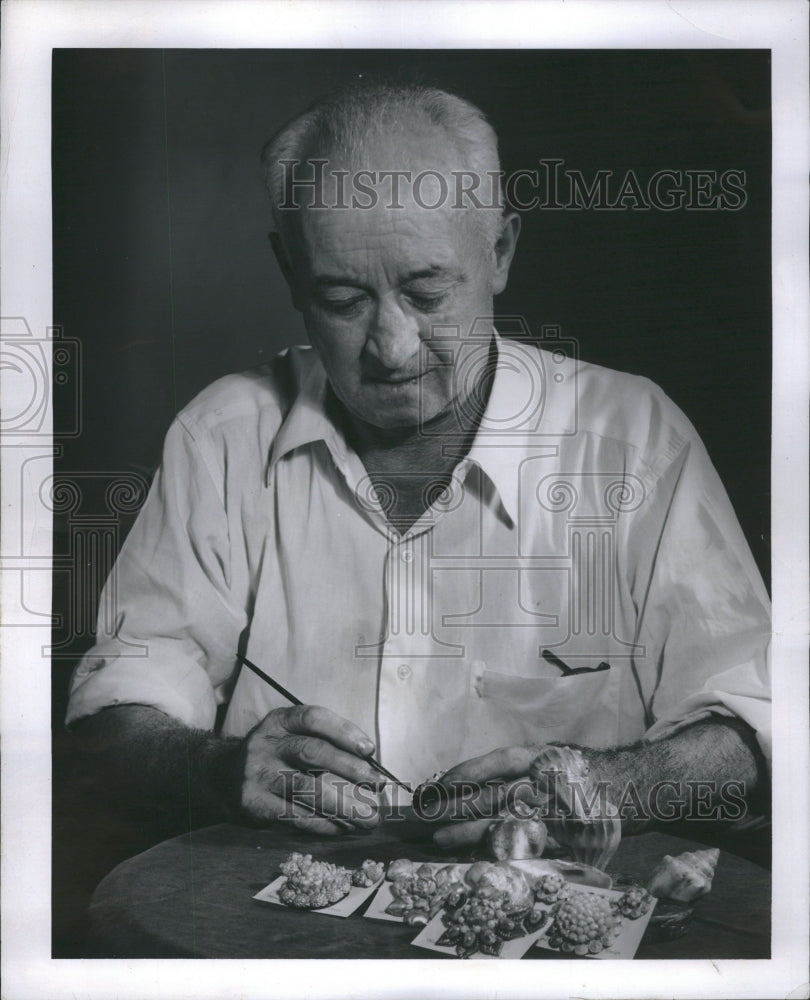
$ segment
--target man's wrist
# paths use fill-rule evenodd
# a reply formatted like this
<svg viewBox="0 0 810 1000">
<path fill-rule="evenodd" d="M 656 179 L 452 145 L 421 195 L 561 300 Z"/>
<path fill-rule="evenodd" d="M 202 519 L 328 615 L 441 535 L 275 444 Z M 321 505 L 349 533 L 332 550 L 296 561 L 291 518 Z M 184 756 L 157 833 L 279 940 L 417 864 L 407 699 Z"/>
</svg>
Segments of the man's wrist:
<svg viewBox="0 0 810 1000">
<path fill-rule="evenodd" d="M 646 810 L 640 807 L 639 775 L 645 773 L 646 765 L 644 758 L 648 745 L 641 743 L 614 749 L 598 749 L 572 743 L 554 742 L 545 746 L 557 748 L 579 763 L 575 769 L 567 768 L 564 780 L 581 785 L 577 794 L 582 808 L 589 802 L 594 809 L 601 804 L 617 809 L 622 822 L 623 833 L 639 833 L 649 825 L 650 818 Z"/>
<path fill-rule="evenodd" d="M 204 812 L 211 811 L 218 814 L 228 822 L 243 822 L 245 818 L 241 805 L 246 741 L 237 737 L 216 737 L 206 734 L 202 745 L 198 745 L 196 767 L 192 764 L 192 776 L 196 768 L 198 774 L 197 795 L 194 804 Z"/>
<path fill-rule="evenodd" d="M 96 794 L 126 811 L 160 813 L 192 826 L 240 819 L 244 742 L 241 738 L 217 736 L 210 731 L 188 727 L 159 710 L 146 706 L 134 704 L 110 707 L 78 723 L 74 730 L 76 768 Z"/>
<path fill-rule="evenodd" d="M 696 723 L 671 736 L 656 740 L 644 740 L 622 748 L 602 750 L 579 747 L 588 762 L 593 780 L 604 782 L 608 796 L 618 808 L 625 831 L 634 832 L 653 823 L 670 823 L 677 820 L 709 820 L 732 821 L 743 817 L 749 808 L 756 810 L 763 796 L 763 768 L 757 758 L 755 737 L 745 724 L 737 720 L 714 716 Z"/>
<path fill-rule="evenodd" d="M 633 747 L 603 750 L 585 747 L 579 748 L 588 765 L 590 779 L 594 786 L 604 788 L 607 799 L 617 810 L 622 823 L 623 834 L 642 832 L 649 824 L 650 817 L 643 803 L 644 791 L 639 787 L 638 776 L 644 772 L 644 763 L 642 759 L 646 751 L 645 744 L 638 744 Z"/>
<path fill-rule="evenodd" d="M 617 805 L 634 773 L 634 766 L 638 761 L 638 754 L 643 751 L 644 745 L 640 743 L 629 747 L 610 749 L 599 749 L 572 743 L 555 742 L 547 745 L 569 751 L 579 756 L 584 763 L 583 775 L 589 781 L 606 789 L 608 800 Z"/>
</svg>

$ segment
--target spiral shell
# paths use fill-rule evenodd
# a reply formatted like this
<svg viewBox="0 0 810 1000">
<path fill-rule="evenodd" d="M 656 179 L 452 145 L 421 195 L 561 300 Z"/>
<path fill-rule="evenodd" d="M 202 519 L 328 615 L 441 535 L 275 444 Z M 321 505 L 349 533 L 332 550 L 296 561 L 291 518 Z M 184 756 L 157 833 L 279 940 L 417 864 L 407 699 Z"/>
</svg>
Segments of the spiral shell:
<svg viewBox="0 0 810 1000">
<path fill-rule="evenodd" d="M 575 803 L 572 799 L 571 788 L 575 783 L 583 787 L 588 783 L 590 768 L 581 751 L 569 747 L 547 746 L 540 751 L 530 765 L 530 775 L 538 793 L 537 803 L 548 797 L 554 798 L 557 808 L 569 813 L 575 812 Z"/>
<path fill-rule="evenodd" d="M 685 852 L 678 856 L 682 862 L 690 866 L 703 877 L 708 879 L 711 883 L 715 872 L 720 853 L 718 848 L 712 848 L 693 852 Z"/>
<path fill-rule="evenodd" d="M 688 903 L 705 895 L 711 890 L 713 877 L 719 856 L 719 849 L 712 848 L 694 852 L 685 852 L 676 856 L 665 855 L 651 876 L 647 884 L 647 889 L 653 896 L 684 903 Z"/>
</svg>

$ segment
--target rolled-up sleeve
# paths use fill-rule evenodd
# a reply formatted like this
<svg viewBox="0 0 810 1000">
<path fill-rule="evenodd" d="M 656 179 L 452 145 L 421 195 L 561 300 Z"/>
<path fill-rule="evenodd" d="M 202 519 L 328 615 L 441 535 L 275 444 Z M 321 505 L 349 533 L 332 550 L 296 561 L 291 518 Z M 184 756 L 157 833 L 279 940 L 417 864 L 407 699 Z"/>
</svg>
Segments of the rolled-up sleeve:
<svg viewBox="0 0 810 1000">
<path fill-rule="evenodd" d="M 234 652 L 247 615 L 231 592 L 229 535 L 221 479 L 211 457 L 178 418 L 166 437 L 162 462 L 145 503 L 108 580 L 101 601 L 96 642 L 80 662 L 72 677 L 67 717 L 67 725 L 109 706 L 130 703 L 152 706 L 192 727 L 212 728 L 221 693 L 234 669 Z"/>
<path fill-rule="evenodd" d="M 630 529 L 633 598 L 638 609 L 636 667 L 649 696 L 648 740 L 660 739 L 712 714 L 740 717 L 754 729 L 766 759 L 771 760 L 770 609 L 766 591 L 725 490 L 698 436 L 674 436 L 645 508 Z"/>
</svg>

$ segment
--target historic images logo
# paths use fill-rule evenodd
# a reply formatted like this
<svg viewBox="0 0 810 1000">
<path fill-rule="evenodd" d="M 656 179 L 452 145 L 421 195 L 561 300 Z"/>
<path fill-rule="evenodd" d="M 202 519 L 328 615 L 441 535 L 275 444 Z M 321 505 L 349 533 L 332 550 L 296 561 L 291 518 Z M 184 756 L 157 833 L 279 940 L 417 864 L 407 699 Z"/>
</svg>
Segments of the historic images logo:
<svg viewBox="0 0 810 1000">
<path fill-rule="evenodd" d="M 114 562 L 127 523 L 132 521 L 143 503 L 150 485 L 142 474 L 129 470 L 72 471 L 62 464 L 63 442 L 82 434 L 82 345 L 78 339 L 65 337 L 61 327 L 48 328 L 43 336 L 35 335 L 25 317 L 3 317 L 0 326 L 0 370 L 3 378 L 2 443 L 4 462 L 4 492 L 8 506 L 1 569 L 15 584 L 7 591 L 18 598 L 4 607 L 4 628 L 52 626 L 51 643 L 42 646 L 42 657 L 73 659 L 79 644 L 86 646 L 96 634 L 115 635 L 118 612 Z M 40 603 L 38 581 L 50 573 L 56 587 L 62 586 L 68 596 L 58 612 Z M 122 655 L 146 655 L 145 644 L 132 644 Z M 53 420 L 54 398 L 59 397 L 59 421 Z M 105 580 L 110 580 L 100 602 L 99 595 Z"/>
<path fill-rule="evenodd" d="M 327 170 L 327 159 L 282 159 L 284 197 L 278 207 L 284 212 L 304 208 L 318 210 L 363 209 L 403 209 L 407 198 L 422 209 L 477 209 L 502 211 L 507 205 L 522 211 L 547 210 L 656 211 L 735 211 L 744 208 L 748 200 L 746 171 L 737 169 L 679 168 L 660 169 L 647 175 L 631 169 L 621 172 L 602 168 L 587 174 L 578 168 L 566 167 L 564 158 L 542 158 L 537 167 L 506 171 L 434 170 Z"/>
</svg>

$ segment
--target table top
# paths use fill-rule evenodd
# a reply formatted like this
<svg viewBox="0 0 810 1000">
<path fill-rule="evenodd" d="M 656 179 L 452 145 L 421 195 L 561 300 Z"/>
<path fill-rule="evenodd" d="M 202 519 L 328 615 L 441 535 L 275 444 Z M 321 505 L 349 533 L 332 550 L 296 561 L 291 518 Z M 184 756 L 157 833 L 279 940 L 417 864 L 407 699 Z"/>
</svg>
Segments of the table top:
<svg viewBox="0 0 810 1000">
<path fill-rule="evenodd" d="M 416 819 L 399 817 L 386 821 L 369 834 L 352 834 L 337 838 L 318 837 L 284 826 L 261 830 L 223 824 L 198 830 L 165 842 L 119 865 L 99 884 L 91 900 L 89 950 L 94 957 L 119 958 L 201 957 L 216 958 L 316 958 L 447 959 L 440 955 L 411 946 L 416 928 L 364 918 L 365 905 L 345 919 L 263 903 L 251 898 L 279 874 L 279 864 L 293 850 L 311 853 L 318 859 L 355 866 L 368 857 L 386 862 L 403 856 L 416 861 L 467 861 L 470 855 L 449 855 L 431 843 L 429 830 Z M 769 871 L 726 851 L 721 851 L 711 893 L 695 903 L 688 933 L 672 942 L 641 943 L 636 958 L 769 958 L 771 883 Z M 624 838 L 609 870 L 629 874 L 643 883 L 664 854 L 700 849 L 702 845 L 660 831 Z M 533 948 L 526 957 L 541 958 L 545 954 Z"/>
</svg>

